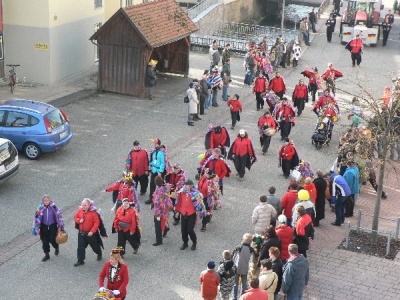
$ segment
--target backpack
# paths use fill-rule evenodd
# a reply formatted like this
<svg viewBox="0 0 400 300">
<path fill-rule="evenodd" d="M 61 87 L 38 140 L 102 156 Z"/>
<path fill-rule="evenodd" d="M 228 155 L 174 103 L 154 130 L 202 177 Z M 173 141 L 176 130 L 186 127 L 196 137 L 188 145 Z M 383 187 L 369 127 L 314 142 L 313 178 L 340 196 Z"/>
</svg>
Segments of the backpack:
<svg viewBox="0 0 400 300">
<path fill-rule="evenodd" d="M 184 103 L 189 103 L 190 101 L 188 96 L 185 96 L 184 99 Z"/>
</svg>

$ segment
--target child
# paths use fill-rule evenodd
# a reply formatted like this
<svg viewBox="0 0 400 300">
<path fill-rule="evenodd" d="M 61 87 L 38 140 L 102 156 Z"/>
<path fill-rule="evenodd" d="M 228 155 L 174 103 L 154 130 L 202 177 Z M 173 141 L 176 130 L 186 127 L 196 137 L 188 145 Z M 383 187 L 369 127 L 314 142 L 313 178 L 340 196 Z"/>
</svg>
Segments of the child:
<svg viewBox="0 0 400 300">
<path fill-rule="evenodd" d="M 232 123 L 231 129 L 234 129 L 237 122 L 238 121 L 240 120 L 240 116 L 239 112 L 242 112 L 243 108 L 241 103 L 239 99 L 239 95 L 235 94 L 232 99 L 230 99 L 227 103 L 227 104 L 230 108 L 231 113 Z"/>
<path fill-rule="evenodd" d="M 297 68 L 298 64 L 298 61 L 301 55 L 301 48 L 298 41 L 297 40 L 294 46 L 293 45 L 292 54 L 292 59 L 293 67 L 296 68 Z"/>
</svg>

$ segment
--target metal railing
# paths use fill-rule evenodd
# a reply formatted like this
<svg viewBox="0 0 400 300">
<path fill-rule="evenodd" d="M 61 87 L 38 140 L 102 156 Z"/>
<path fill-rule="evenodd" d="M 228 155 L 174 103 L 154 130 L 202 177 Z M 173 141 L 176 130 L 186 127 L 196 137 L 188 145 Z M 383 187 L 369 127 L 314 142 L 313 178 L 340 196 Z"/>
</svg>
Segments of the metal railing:
<svg viewBox="0 0 400 300">
<path fill-rule="evenodd" d="M 188 10 L 188 15 L 190 19 L 193 19 L 208 8 L 211 7 L 211 6 L 219 3 L 219 0 L 203 0 L 203 1 L 197 4 Z"/>
<path fill-rule="evenodd" d="M 397 219 L 383 217 L 379 217 L 379 219 L 384 220 L 391 222 L 396 223 L 395 234 L 395 239 L 396 243 L 399 239 L 400 229 L 400 217 L 396 218 Z M 358 210 L 357 221 L 357 227 L 356 227 L 358 231 L 362 228 L 361 225 L 362 218 L 363 214 L 365 216 L 373 217 L 375 215 L 365 213 L 360 209 Z"/>
<path fill-rule="evenodd" d="M 321 15 L 329 4 L 330 2 L 330 0 L 324 0 L 319 7 L 317 13 L 317 17 L 318 19 L 322 16 Z"/>
</svg>

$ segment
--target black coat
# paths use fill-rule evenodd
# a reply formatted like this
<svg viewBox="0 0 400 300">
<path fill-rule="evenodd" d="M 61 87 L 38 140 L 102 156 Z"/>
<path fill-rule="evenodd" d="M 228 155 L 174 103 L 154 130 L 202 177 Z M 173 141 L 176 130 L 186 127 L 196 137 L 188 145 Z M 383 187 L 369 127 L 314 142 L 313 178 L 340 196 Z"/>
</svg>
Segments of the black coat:
<svg viewBox="0 0 400 300">
<path fill-rule="evenodd" d="M 313 181 L 314 185 L 315 185 L 317 194 L 315 206 L 316 214 L 316 220 L 321 220 L 325 218 L 325 201 L 326 203 L 325 197 L 325 193 L 327 186 L 327 184 L 324 178 L 319 178 L 319 177 Z"/>
<path fill-rule="evenodd" d="M 276 294 L 280 291 L 282 283 L 283 271 L 283 263 L 281 259 L 279 258 L 275 259 L 277 260 L 272 261 L 272 270 L 277 274 L 278 278 L 278 283 L 276 289 L 274 293 Z"/>
<path fill-rule="evenodd" d="M 277 247 L 281 252 L 282 248 L 282 244 L 280 238 L 276 236 L 277 237 L 271 237 L 267 240 L 261 245 L 260 253 L 258 262 L 258 266 L 260 266 L 260 261 L 264 259 L 268 259 L 269 257 L 269 248 L 275 246 L 273 247 Z"/>
</svg>

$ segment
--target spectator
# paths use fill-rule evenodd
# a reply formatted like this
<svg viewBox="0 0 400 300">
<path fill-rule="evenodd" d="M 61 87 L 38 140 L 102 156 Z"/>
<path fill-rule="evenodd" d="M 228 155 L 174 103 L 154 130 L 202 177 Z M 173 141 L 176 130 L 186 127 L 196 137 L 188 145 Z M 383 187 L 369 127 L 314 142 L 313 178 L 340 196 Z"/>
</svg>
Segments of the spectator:
<svg viewBox="0 0 400 300">
<path fill-rule="evenodd" d="M 237 272 L 237 268 L 232 260 L 232 258 L 231 254 L 229 250 L 225 250 L 222 254 L 223 256 L 223 260 L 220 264 L 217 271 L 220 277 L 220 290 L 221 300 L 229 300 L 235 281 L 235 276 Z"/>
<path fill-rule="evenodd" d="M 331 205 L 334 205 L 336 218 L 335 222 L 330 223 L 335 226 L 341 226 L 344 222 L 345 218 L 344 207 L 345 200 L 350 194 L 351 196 L 351 191 L 349 186 L 347 182 L 343 176 L 332 173 L 330 176 L 330 183 L 329 181 L 331 200 Z"/>
<path fill-rule="evenodd" d="M 231 81 L 231 76 L 230 63 L 231 63 L 230 59 L 228 59 L 223 66 L 222 71 L 221 69 L 222 87 L 223 92 L 222 93 L 222 98 L 224 102 L 228 101 L 228 96 L 229 98 L 228 91 L 229 85 Z"/>
<path fill-rule="evenodd" d="M 317 32 L 315 28 L 316 23 L 317 21 L 317 17 L 314 11 L 314 7 L 312 7 L 310 12 L 308 13 L 309 17 L 309 20 L 311 24 L 311 28 L 314 34 L 315 33 Z"/>
<path fill-rule="evenodd" d="M 274 292 L 274 300 L 278 300 L 278 294 L 281 289 L 283 272 L 283 267 L 284 263 L 282 261 L 280 257 L 280 252 L 278 248 L 276 247 L 270 247 L 269 252 L 270 257 L 272 261 L 272 268 L 273 272 L 277 274 L 278 278 L 278 282 L 276 288 Z M 287 247 L 286 250 L 287 252 Z"/>
<path fill-rule="evenodd" d="M 209 90 L 207 82 L 207 79 L 209 75 L 209 70 L 205 70 L 200 81 L 199 82 L 200 93 L 199 102 L 199 114 L 201 115 L 205 115 L 204 109 L 208 109 L 210 107 Z"/>
<path fill-rule="evenodd" d="M 298 200 L 293 208 L 292 213 L 292 225 L 294 226 L 298 218 L 297 209 L 298 206 L 303 206 L 306 211 L 306 212 L 311 218 L 313 222 L 315 219 L 315 207 L 313 203 L 307 190 L 301 189 L 303 190 L 298 191 Z"/>
<path fill-rule="evenodd" d="M 260 202 L 255 208 L 253 211 L 252 218 L 252 224 L 254 225 L 255 229 L 255 233 L 261 235 L 265 232 L 267 228 L 271 223 L 272 221 L 276 220 L 277 214 L 275 208 L 271 205 L 267 203 L 267 197 L 263 195 L 263 196 L 260 197 Z"/>
<path fill-rule="evenodd" d="M 346 200 L 348 204 L 346 205 L 347 207 L 345 215 L 347 217 L 352 217 L 353 215 L 354 206 L 359 194 L 360 189 L 359 182 L 359 170 L 357 166 L 352 157 L 352 159 L 348 160 L 347 162 L 347 166 L 346 170 L 343 175 L 346 181 L 349 186 L 351 191 L 351 195 L 348 196 Z"/>
<path fill-rule="evenodd" d="M 225 47 L 222 52 L 222 65 L 226 65 L 225 64 L 229 59 L 230 61 L 231 56 L 231 52 L 230 51 L 231 46 L 229 43 L 225 45 Z"/>
<path fill-rule="evenodd" d="M 274 293 L 276 289 L 278 282 L 278 277 L 276 273 L 272 271 L 272 260 L 270 259 L 265 259 L 261 261 L 261 271 L 259 277 L 260 285 L 259 283 L 260 288 L 268 292 L 268 299 L 273 299 L 274 297 Z"/>
<path fill-rule="evenodd" d="M 298 190 L 297 192 L 298 184 L 296 183 L 291 183 L 289 187 L 289 189 L 283 196 L 281 200 L 283 213 L 286 217 L 287 220 L 286 224 L 291 227 L 292 227 L 292 211 L 297 199 L 298 195 Z"/>
<path fill-rule="evenodd" d="M 306 251 L 307 251 L 309 247 L 310 239 L 314 239 L 314 230 L 311 217 L 307 214 L 306 210 L 303 205 L 296 206 L 296 211 L 299 217 L 295 223 L 294 230 L 294 236 L 293 241 L 298 247 L 298 252 L 304 255 L 304 257 L 307 257 Z M 290 261 L 290 257 L 289 259 L 288 261 Z"/>
<path fill-rule="evenodd" d="M 266 300 L 268 299 L 268 295 L 267 291 L 263 290 L 259 288 L 259 278 L 255 277 L 254 277 L 250 279 L 250 285 L 251 289 L 249 289 L 246 293 L 241 296 L 239 300 Z"/>
<path fill-rule="evenodd" d="M 218 292 L 218 287 L 220 283 L 220 278 L 217 272 L 214 271 L 215 265 L 214 261 L 209 261 L 207 265 L 207 270 L 203 271 L 200 276 L 201 290 L 201 297 L 205 300 L 215 300 L 217 296 Z"/>
<path fill-rule="evenodd" d="M 310 46 L 311 44 L 309 40 L 309 29 L 307 17 L 304 17 L 300 23 L 300 30 L 303 36 L 304 41 L 307 46 Z"/>
<path fill-rule="evenodd" d="M 189 88 L 187 91 L 187 95 L 189 99 L 188 108 L 188 120 L 187 122 L 189 126 L 194 126 L 194 121 L 201 119 L 197 117 L 197 107 L 199 103 L 199 101 L 197 98 L 197 93 L 195 89 L 196 85 L 196 83 L 192 82 L 189 84 Z"/>
<path fill-rule="evenodd" d="M 317 178 L 313 181 L 316 191 L 316 197 L 315 206 L 316 214 L 316 218 L 314 222 L 314 226 L 317 227 L 319 226 L 319 221 L 325 218 L 325 204 L 327 185 L 326 181 L 322 172 L 322 171 L 319 170 L 315 173 L 317 174 Z"/>
<path fill-rule="evenodd" d="M 284 263 L 289 258 L 289 254 L 287 248 L 293 241 L 293 230 L 291 227 L 287 226 L 287 219 L 284 215 L 280 215 L 278 218 L 278 225 L 275 229 L 277 235 L 280 239 L 282 248 L 281 253 L 281 258 Z"/>
<path fill-rule="evenodd" d="M 270 258 L 269 257 L 269 250 L 271 246 L 277 247 L 280 251 L 282 248 L 282 244 L 280 239 L 277 235 L 275 229 L 272 225 L 270 225 L 265 232 L 265 240 L 261 246 L 259 255 L 258 266 L 260 266 L 260 264 L 261 260 Z"/>
<path fill-rule="evenodd" d="M 145 97 L 146 97 L 151 100 L 154 99 L 153 93 L 154 87 L 156 84 L 156 78 L 157 80 L 155 68 L 158 62 L 159 61 L 154 60 L 150 60 L 150 62 L 149 62 L 146 70 L 145 83 Z"/>
<path fill-rule="evenodd" d="M 267 203 L 273 206 L 275 209 L 277 213 L 277 215 L 280 215 L 282 212 L 282 205 L 281 200 L 277 197 L 275 196 L 276 188 L 272 186 L 272 187 L 269 188 L 269 194 L 267 197 Z M 276 220 L 275 220 L 271 222 L 271 225 L 276 226 Z"/>
<path fill-rule="evenodd" d="M 283 275 L 282 290 L 288 300 L 297 300 L 302 298 L 303 292 L 305 287 L 308 283 L 309 277 L 309 267 L 307 259 L 302 255 L 298 253 L 298 247 L 294 244 L 290 244 L 288 248 L 290 255 L 290 257 L 283 269 Z"/>
<path fill-rule="evenodd" d="M 298 66 L 298 62 L 301 56 L 301 48 L 298 41 L 296 41 L 291 51 L 292 59 L 292 64 L 294 68 L 297 68 Z"/>
</svg>

